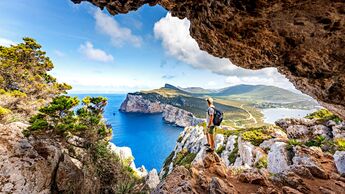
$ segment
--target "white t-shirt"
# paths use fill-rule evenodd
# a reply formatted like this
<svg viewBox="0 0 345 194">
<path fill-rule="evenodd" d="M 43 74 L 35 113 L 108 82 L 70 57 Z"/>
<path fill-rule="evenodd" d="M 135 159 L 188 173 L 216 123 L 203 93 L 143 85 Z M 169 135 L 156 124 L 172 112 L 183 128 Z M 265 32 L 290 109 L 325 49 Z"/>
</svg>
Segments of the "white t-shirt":
<svg viewBox="0 0 345 194">
<path fill-rule="evenodd" d="M 213 116 L 215 112 L 214 108 L 216 107 L 212 106 L 210 107 L 209 107 L 206 114 L 207 114 L 207 118 L 206 116 L 207 120 L 207 124 L 206 125 L 207 127 L 210 121 L 210 117 L 212 114 Z M 210 126 L 214 126 L 213 121 L 212 121 Z"/>
</svg>

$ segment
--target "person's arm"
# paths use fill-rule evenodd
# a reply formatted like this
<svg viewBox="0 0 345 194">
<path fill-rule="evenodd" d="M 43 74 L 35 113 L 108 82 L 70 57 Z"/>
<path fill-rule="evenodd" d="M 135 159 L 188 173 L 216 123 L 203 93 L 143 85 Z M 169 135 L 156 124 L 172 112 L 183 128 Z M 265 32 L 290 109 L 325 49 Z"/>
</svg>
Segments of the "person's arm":
<svg viewBox="0 0 345 194">
<path fill-rule="evenodd" d="M 214 114 L 210 114 L 212 115 L 209 115 L 209 122 L 207 127 L 209 128 L 212 124 L 214 118 Z"/>
</svg>

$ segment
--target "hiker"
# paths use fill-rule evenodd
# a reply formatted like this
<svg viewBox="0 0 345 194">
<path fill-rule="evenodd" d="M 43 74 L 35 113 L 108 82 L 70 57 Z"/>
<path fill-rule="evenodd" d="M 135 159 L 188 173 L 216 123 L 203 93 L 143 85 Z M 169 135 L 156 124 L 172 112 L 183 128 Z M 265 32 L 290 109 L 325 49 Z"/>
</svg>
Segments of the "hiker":
<svg viewBox="0 0 345 194">
<path fill-rule="evenodd" d="M 206 124 L 206 133 L 207 141 L 208 143 L 204 145 L 208 147 L 210 147 L 205 151 L 210 152 L 214 152 L 215 146 L 214 138 L 216 126 L 220 126 L 221 123 L 223 119 L 223 113 L 216 109 L 216 108 L 213 103 L 213 99 L 210 97 L 206 99 L 208 106 Z"/>
<path fill-rule="evenodd" d="M 213 99 L 210 97 L 206 99 L 206 100 L 208 104 L 207 116 L 206 123 L 207 128 L 206 129 L 206 135 L 208 144 L 205 145 L 209 147 L 206 151 L 209 152 L 213 152 L 215 147 L 214 142 L 214 135 L 215 127 L 213 122 L 215 110 L 215 106 L 213 104 Z"/>
</svg>

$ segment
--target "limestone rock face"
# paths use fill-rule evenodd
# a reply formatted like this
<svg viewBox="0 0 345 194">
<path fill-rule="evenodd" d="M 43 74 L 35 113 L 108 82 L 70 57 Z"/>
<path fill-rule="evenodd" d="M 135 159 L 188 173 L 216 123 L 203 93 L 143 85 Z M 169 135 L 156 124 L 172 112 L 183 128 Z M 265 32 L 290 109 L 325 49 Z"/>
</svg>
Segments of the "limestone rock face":
<svg viewBox="0 0 345 194">
<path fill-rule="evenodd" d="M 176 125 L 182 127 L 197 125 L 198 123 L 203 122 L 203 119 L 196 118 L 193 114 L 189 112 L 171 105 L 162 103 L 158 101 L 151 101 L 146 99 L 141 95 L 132 94 L 128 94 L 125 100 L 121 105 L 120 110 L 124 112 L 132 112 L 152 114 L 158 113 L 162 113 L 162 116 L 165 121 Z"/>
<path fill-rule="evenodd" d="M 288 154 L 286 148 L 286 146 L 287 144 L 283 142 L 277 142 L 273 144 L 268 154 L 268 168 L 269 172 L 274 173 L 278 173 L 288 169 L 289 163 Z"/>
<path fill-rule="evenodd" d="M 336 151 L 333 157 L 334 157 L 334 161 L 338 171 L 341 175 L 345 175 L 345 151 Z"/>
<path fill-rule="evenodd" d="M 146 183 L 150 189 L 155 189 L 156 187 L 160 182 L 160 180 L 156 169 L 152 169 L 154 170 L 151 170 L 148 174 L 146 178 Z"/>
<path fill-rule="evenodd" d="M 175 16 L 189 19 L 191 24 L 190 29 L 190 34 L 197 42 L 200 48 L 215 56 L 229 58 L 233 64 L 250 69 L 259 69 L 267 67 L 276 67 L 280 73 L 286 75 L 298 89 L 315 98 L 325 107 L 345 119 L 345 74 L 345 49 L 345 2 L 339 0 L 335 1 L 323 0 L 307 0 L 301 1 L 297 0 L 283 1 L 279 0 L 271 1 L 267 0 L 257 1 L 243 1 L 237 0 L 231 1 L 203 0 L 199 1 L 189 0 L 182 1 L 172 0 L 151 0 L 147 1 L 141 0 L 116 1 L 93 0 L 71 0 L 76 3 L 88 1 L 101 8 L 106 8 L 111 14 L 126 13 L 132 10 L 136 10 L 147 2 L 151 5 L 160 4 Z"/>
<path fill-rule="evenodd" d="M 0 124 L 0 193 L 45 193 L 58 192 L 64 190 L 70 191 L 71 190 L 89 193 L 94 193 L 97 189 L 97 184 L 87 180 L 78 166 L 75 164 L 77 160 L 75 158 L 73 162 L 71 157 L 63 153 L 59 145 L 54 141 L 49 139 L 43 140 L 28 139 L 23 136 L 22 132 L 28 125 L 18 122 L 6 124 L 7 125 Z"/>
</svg>

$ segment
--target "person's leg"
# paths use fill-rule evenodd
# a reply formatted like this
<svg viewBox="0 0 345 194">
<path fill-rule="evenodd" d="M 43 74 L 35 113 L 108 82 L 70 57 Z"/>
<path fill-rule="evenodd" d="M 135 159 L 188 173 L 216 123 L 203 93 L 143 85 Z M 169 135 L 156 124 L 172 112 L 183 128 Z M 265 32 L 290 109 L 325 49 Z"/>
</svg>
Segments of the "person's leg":
<svg viewBox="0 0 345 194">
<path fill-rule="evenodd" d="M 215 146 L 214 145 L 214 126 L 211 126 L 209 130 L 209 137 L 210 151 L 213 151 Z"/>
</svg>

